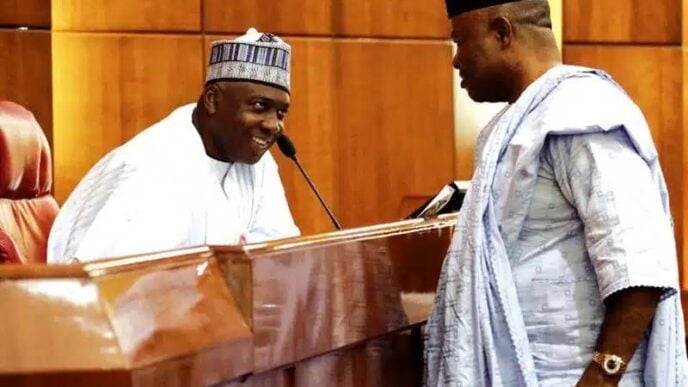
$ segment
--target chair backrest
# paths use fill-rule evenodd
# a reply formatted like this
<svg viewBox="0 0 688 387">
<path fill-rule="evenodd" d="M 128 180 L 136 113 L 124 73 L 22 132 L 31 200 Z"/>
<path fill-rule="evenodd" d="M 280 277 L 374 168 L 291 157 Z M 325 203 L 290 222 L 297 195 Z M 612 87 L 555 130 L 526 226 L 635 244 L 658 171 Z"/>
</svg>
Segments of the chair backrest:
<svg viewBox="0 0 688 387">
<path fill-rule="evenodd" d="M 48 141 L 32 113 L 19 105 L 8 101 L 0 101 L 0 229 L 6 236 L 0 245 L 0 255 L 12 256 L 12 252 L 7 250 L 14 249 L 20 263 L 45 263 L 48 236 L 59 207 L 50 192 L 52 184 L 52 172 L 51 155 Z"/>
</svg>

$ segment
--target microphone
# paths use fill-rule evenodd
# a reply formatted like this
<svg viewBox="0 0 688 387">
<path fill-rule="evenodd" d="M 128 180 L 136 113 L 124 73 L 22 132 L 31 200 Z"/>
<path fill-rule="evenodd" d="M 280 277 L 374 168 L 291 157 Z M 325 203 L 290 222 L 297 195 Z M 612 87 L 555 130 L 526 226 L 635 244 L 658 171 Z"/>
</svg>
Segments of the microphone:
<svg viewBox="0 0 688 387">
<path fill-rule="evenodd" d="M 283 133 L 277 137 L 276 141 L 279 149 L 286 157 L 294 161 L 294 162 L 309 185 L 311 189 L 315 194 L 337 230 L 341 230 L 342 229 L 340 224 L 325 202 L 306 172 L 301 165 L 296 156 L 296 150 L 292 141 Z"/>
</svg>

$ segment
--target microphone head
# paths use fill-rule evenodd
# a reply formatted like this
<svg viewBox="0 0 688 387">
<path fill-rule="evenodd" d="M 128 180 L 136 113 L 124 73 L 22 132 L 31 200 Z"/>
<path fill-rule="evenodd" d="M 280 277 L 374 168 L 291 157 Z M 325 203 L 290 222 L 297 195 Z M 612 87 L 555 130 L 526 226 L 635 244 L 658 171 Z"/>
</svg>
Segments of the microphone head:
<svg viewBox="0 0 688 387">
<path fill-rule="evenodd" d="M 295 159 L 296 154 L 296 150 L 294 145 L 292 141 L 288 138 L 286 134 L 280 134 L 276 140 L 278 147 L 283 154 L 287 157 L 291 159 Z"/>
</svg>

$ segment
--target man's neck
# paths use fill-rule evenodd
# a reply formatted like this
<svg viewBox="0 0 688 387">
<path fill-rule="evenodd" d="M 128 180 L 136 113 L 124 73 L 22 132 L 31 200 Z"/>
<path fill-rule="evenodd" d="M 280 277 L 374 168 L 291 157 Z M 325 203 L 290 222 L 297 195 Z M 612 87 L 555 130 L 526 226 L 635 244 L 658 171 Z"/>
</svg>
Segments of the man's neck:
<svg viewBox="0 0 688 387">
<path fill-rule="evenodd" d="M 513 103 L 518 99 L 527 88 L 552 68 L 562 64 L 562 60 L 561 55 L 555 43 L 552 43 L 553 47 L 548 50 L 541 50 L 535 53 L 529 53 L 528 55 L 524 55 L 527 59 L 525 60 L 520 69 L 519 80 L 518 84 L 513 95 L 508 102 Z"/>
<path fill-rule="evenodd" d="M 191 120 L 192 118 L 192 123 L 198 132 L 204 147 L 205 152 L 207 156 L 214 160 L 224 162 L 228 161 L 222 161 L 219 157 L 215 157 L 214 154 L 220 154 L 216 152 L 213 152 L 213 148 L 211 140 L 207 134 L 203 129 L 204 125 L 200 116 L 200 115 L 198 106 L 193 109 Z"/>
</svg>

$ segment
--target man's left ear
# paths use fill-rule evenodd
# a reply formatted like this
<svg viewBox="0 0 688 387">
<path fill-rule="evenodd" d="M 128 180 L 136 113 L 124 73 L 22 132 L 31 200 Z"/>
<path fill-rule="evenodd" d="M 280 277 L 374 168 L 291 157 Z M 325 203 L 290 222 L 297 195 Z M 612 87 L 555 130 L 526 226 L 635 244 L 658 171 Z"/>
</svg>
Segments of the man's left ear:
<svg viewBox="0 0 688 387">
<path fill-rule="evenodd" d="M 216 83 L 210 83 L 212 84 L 206 85 L 203 94 L 202 101 L 204 105 L 205 110 L 209 115 L 213 115 L 217 110 L 221 93 L 219 85 Z"/>
<path fill-rule="evenodd" d="M 495 35 L 500 44 L 501 48 L 506 48 L 510 46 L 513 38 L 513 32 L 514 34 L 513 26 L 509 19 L 503 16 L 499 16 L 494 19 L 491 24 L 492 29 L 495 33 Z"/>
</svg>

